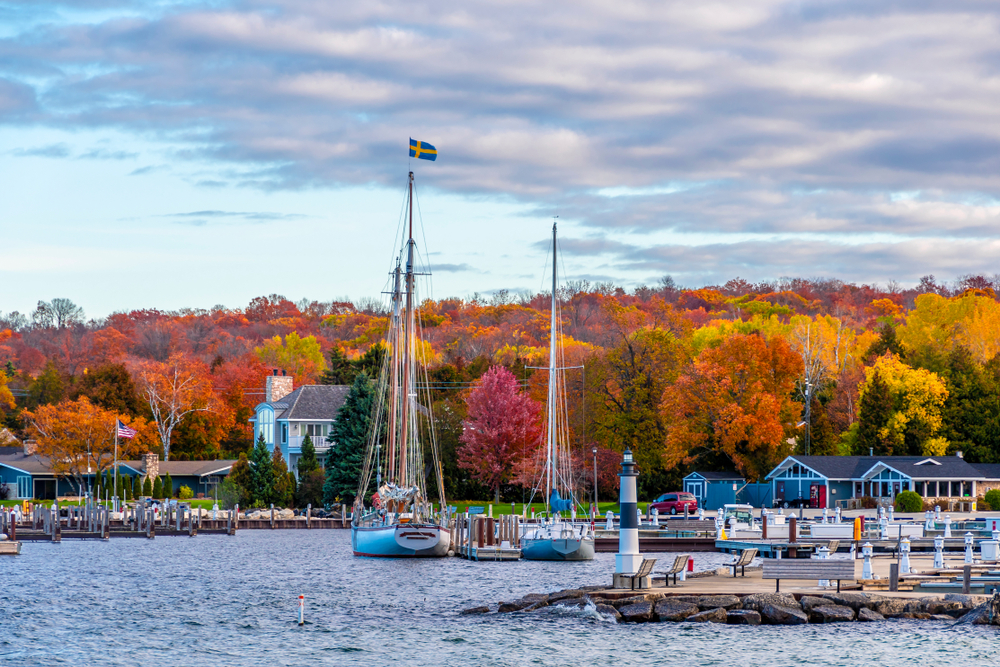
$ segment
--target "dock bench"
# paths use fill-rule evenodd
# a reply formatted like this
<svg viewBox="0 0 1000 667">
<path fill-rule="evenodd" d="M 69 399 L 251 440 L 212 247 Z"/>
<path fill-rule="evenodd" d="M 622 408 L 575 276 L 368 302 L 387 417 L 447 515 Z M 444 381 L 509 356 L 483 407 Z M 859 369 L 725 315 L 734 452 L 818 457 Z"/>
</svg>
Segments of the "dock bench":
<svg viewBox="0 0 1000 667">
<path fill-rule="evenodd" d="M 643 559 L 639 568 L 638 572 L 630 577 L 631 581 L 632 590 L 635 590 L 635 586 L 637 579 L 640 583 L 644 577 L 648 577 L 652 571 L 657 559 Z"/>
<path fill-rule="evenodd" d="M 809 580 L 836 580 L 838 593 L 841 588 L 841 580 L 855 581 L 855 561 L 851 559 L 779 559 L 777 560 L 765 560 L 763 566 L 762 579 L 776 579 L 776 592 L 780 591 L 780 579 Z"/>
<path fill-rule="evenodd" d="M 737 568 L 741 568 L 741 573 L 745 578 L 745 566 L 751 563 L 754 558 L 758 555 L 758 549 L 754 548 L 742 550 L 738 558 L 734 558 L 727 566 L 733 568 L 733 576 L 735 579 Z"/>
<path fill-rule="evenodd" d="M 668 570 L 656 573 L 654 573 L 653 578 L 658 579 L 662 575 L 665 579 L 665 586 L 669 588 L 671 575 L 676 586 L 677 582 L 677 575 L 682 572 L 687 565 L 690 558 L 690 554 L 682 554 L 677 556 L 676 557 L 674 563 Z"/>
</svg>

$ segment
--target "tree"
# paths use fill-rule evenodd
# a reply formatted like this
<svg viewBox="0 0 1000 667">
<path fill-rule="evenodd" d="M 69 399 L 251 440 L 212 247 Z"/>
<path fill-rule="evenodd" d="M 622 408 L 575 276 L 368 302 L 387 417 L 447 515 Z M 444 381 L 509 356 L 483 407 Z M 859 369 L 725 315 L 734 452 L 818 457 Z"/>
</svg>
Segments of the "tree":
<svg viewBox="0 0 1000 667">
<path fill-rule="evenodd" d="M 949 451 L 962 451 L 966 460 L 973 463 L 1000 463 L 1000 374 L 996 373 L 1000 365 L 1000 357 L 996 357 L 984 366 L 978 363 L 966 346 L 956 346 L 948 356 L 946 372 L 948 395 L 942 410 L 942 428 L 939 435 L 949 441 Z"/>
<path fill-rule="evenodd" d="M 705 349 L 690 367 L 664 394 L 662 408 L 669 430 L 665 441 L 664 460 L 668 467 L 684 464 L 719 466 L 733 465 L 749 479 L 762 479 L 791 449 L 787 442 L 800 415 L 801 405 L 791 398 L 802 364 L 801 358 L 781 336 L 766 341 L 758 334 L 737 334 L 725 339 L 718 347 Z"/>
<path fill-rule="evenodd" d="M 164 498 L 163 482 L 159 476 L 157 476 L 153 485 L 151 494 L 153 498 L 158 499 Z"/>
<path fill-rule="evenodd" d="M 325 482 L 325 473 L 322 469 L 316 468 L 304 474 L 300 474 L 296 495 L 297 507 L 304 507 L 310 504 L 317 508 L 323 506 L 323 489 Z"/>
<path fill-rule="evenodd" d="M 54 362 L 50 360 L 45 365 L 43 372 L 30 382 L 27 392 L 27 405 L 32 408 L 37 406 L 57 403 L 62 399 L 65 393 L 65 383 Z"/>
<path fill-rule="evenodd" d="M 291 506 L 293 503 L 294 491 L 294 476 L 291 476 L 291 484 L 289 481 L 289 472 L 280 446 L 276 445 L 273 451 L 271 459 L 271 464 L 273 479 L 272 493 L 268 502 L 273 503 L 281 507 Z"/>
<path fill-rule="evenodd" d="M 285 369 L 294 375 L 298 381 L 305 381 L 319 377 L 326 367 L 320 346 L 315 336 L 301 337 L 294 331 L 285 336 L 284 341 L 279 335 L 267 341 L 263 346 L 255 348 L 255 352 L 264 364 L 273 367 Z"/>
<path fill-rule="evenodd" d="M 252 507 L 262 507 L 272 502 L 274 492 L 275 480 L 271 455 L 268 450 L 262 434 L 261 433 L 250 456 L 250 476 L 248 490 Z"/>
<path fill-rule="evenodd" d="M 326 457 L 326 479 L 323 491 L 324 503 L 329 506 L 339 502 L 352 506 L 357 495 L 364 461 L 373 405 L 375 400 L 375 388 L 366 373 L 362 372 L 357 375 L 345 401 L 339 411 L 328 439 L 333 444 Z"/>
<path fill-rule="evenodd" d="M 85 373 L 72 393 L 74 399 L 82 395 L 87 396 L 94 404 L 117 414 L 136 416 L 140 414 L 143 408 L 143 404 L 135 385 L 124 364 L 105 364 Z"/>
<path fill-rule="evenodd" d="M 82 323 L 84 320 L 84 311 L 82 307 L 78 306 L 68 299 L 64 298 L 54 298 L 48 306 L 56 327 L 60 329 Z"/>
<path fill-rule="evenodd" d="M 357 371 L 342 347 L 338 345 L 331 349 L 328 356 L 329 361 L 328 366 L 321 378 L 321 384 L 328 385 L 347 385 L 352 384 Z"/>
<path fill-rule="evenodd" d="M 239 493 L 238 497 L 233 502 L 238 503 L 245 508 L 252 506 L 252 497 L 250 493 L 252 473 L 248 459 L 245 453 L 241 453 L 231 469 L 230 474 L 227 476 L 226 481 L 231 481 L 235 486 Z"/>
<path fill-rule="evenodd" d="M 196 412 L 212 410 L 214 396 L 204 365 L 174 354 L 167 362 L 138 362 L 134 364 L 139 380 L 140 388 L 153 416 L 163 449 L 164 461 L 169 460 L 173 431 L 186 415 Z"/>
<path fill-rule="evenodd" d="M 133 498 L 138 498 L 142 496 L 143 492 L 142 484 L 140 475 L 136 475 L 131 478 L 131 491 Z"/>
<path fill-rule="evenodd" d="M 316 456 L 315 448 L 312 441 L 311 436 L 307 434 L 301 444 L 301 454 L 296 465 L 299 477 L 301 479 L 310 472 L 319 468 L 319 465 Z"/>
<path fill-rule="evenodd" d="M 85 396 L 73 401 L 66 401 L 53 405 L 42 405 L 31 411 L 24 411 L 23 416 L 28 428 L 28 435 L 37 441 L 37 454 L 48 458 L 55 476 L 71 478 L 83 494 L 89 474 L 87 470 L 100 472 L 113 465 L 115 450 L 115 427 L 117 415 L 92 404 Z M 155 442 L 153 428 L 145 419 L 123 417 L 122 422 L 138 431 L 134 439 L 119 439 L 118 448 L 119 460 L 139 455 Z"/>
<path fill-rule="evenodd" d="M 163 487 L 164 498 L 172 498 L 174 495 L 174 487 L 172 478 L 169 472 L 164 476 Z"/>
<path fill-rule="evenodd" d="M 516 464 L 531 458 L 539 443 L 541 432 L 539 417 L 541 406 L 527 395 L 520 392 L 517 378 L 503 366 L 494 366 L 486 372 L 466 399 L 468 414 L 460 440 L 464 444 L 458 449 L 459 466 L 471 472 L 473 477 L 494 493 L 495 501 L 499 502 L 500 485 L 509 480 Z"/>
</svg>

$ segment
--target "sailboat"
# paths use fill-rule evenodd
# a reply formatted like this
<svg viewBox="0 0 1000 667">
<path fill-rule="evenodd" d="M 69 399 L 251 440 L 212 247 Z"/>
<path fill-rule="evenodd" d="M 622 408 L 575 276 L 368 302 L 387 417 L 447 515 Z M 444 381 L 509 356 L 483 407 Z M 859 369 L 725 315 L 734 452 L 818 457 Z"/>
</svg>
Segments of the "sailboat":
<svg viewBox="0 0 1000 667">
<path fill-rule="evenodd" d="M 551 328 L 548 375 L 549 381 L 546 412 L 547 419 L 544 474 L 545 482 L 546 516 L 552 516 L 542 525 L 525 533 L 521 540 L 522 558 L 530 560 L 559 560 L 574 561 L 593 560 L 595 552 L 594 537 L 587 524 L 575 524 L 562 518 L 561 512 L 572 512 L 576 502 L 573 489 L 564 375 L 565 369 L 562 365 L 561 328 L 557 297 L 557 227 L 554 222 L 552 232 L 552 255 L 553 259 L 551 313 Z"/>
<path fill-rule="evenodd" d="M 450 542 L 441 464 L 433 427 L 425 371 L 419 360 L 419 322 L 413 313 L 416 304 L 413 226 L 413 200 L 414 174 L 410 171 L 408 181 L 409 232 L 407 241 L 394 270 L 390 319 L 385 342 L 387 351 L 380 369 L 371 417 L 365 457 L 352 519 L 352 548 L 355 556 L 400 558 L 409 557 L 442 557 L 448 555 Z M 436 515 L 428 499 L 425 466 L 425 448 L 429 448 L 440 496 L 440 511 Z M 373 474 L 377 481 L 370 508 L 364 505 Z M 386 441 L 386 479 L 382 478 L 383 437 Z M 419 401 L 421 384 L 424 389 L 424 405 Z M 417 382 L 417 376 L 422 370 L 424 382 Z M 405 270 L 401 265 L 405 256 Z"/>
</svg>

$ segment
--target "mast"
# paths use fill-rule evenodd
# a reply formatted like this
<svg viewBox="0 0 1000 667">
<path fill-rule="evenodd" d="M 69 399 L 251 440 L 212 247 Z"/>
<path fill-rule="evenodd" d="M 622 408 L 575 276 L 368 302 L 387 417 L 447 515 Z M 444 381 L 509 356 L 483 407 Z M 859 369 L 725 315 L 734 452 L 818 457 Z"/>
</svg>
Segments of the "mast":
<svg viewBox="0 0 1000 667">
<path fill-rule="evenodd" d="M 556 296 L 557 280 L 556 243 L 557 223 L 554 222 L 552 231 L 553 239 L 553 253 L 551 317 L 550 352 L 548 398 L 548 424 L 546 444 L 547 454 L 547 476 L 546 507 L 548 507 L 553 488 L 555 457 L 555 443 L 557 384 L 556 371 L 557 337 L 557 309 Z"/>
<path fill-rule="evenodd" d="M 392 482 L 396 482 L 397 456 L 397 428 L 399 385 L 399 359 L 400 353 L 398 332 L 400 328 L 400 307 L 401 269 L 398 261 L 394 273 L 393 304 L 389 338 L 392 347 L 391 352 L 389 378 L 390 382 L 389 421 L 389 450 L 387 459 L 388 463 L 388 479 Z"/>
<path fill-rule="evenodd" d="M 409 226 L 405 280 L 405 315 L 403 331 L 404 339 L 402 361 L 402 404 L 400 436 L 400 465 L 399 474 L 401 486 L 407 486 L 407 461 L 409 453 L 408 431 L 409 423 L 409 411 L 411 375 L 411 344 L 413 317 L 413 247 L 414 243 L 412 234 L 413 226 L 413 188 L 414 174 L 409 171 L 408 190 Z"/>
</svg>

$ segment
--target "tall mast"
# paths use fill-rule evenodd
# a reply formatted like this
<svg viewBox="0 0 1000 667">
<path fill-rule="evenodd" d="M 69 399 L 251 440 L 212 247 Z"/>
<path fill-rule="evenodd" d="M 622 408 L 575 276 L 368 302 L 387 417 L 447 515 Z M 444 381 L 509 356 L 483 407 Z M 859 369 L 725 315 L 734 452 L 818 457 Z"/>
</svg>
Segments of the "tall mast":
<svg viewBox="0 0 1000 667">
<path fill-rule="evenodd" d="M 388 479 L 392 482 L 396 482 L 397 461 L 397 429 L 399 386 L 400 351 L 399 345 L 401 285 L 401 268 L 398 260 L 394 273 L 394 283 L 392 301 L 392 312 L 390 326 L 390 334 L 389 339 L 392 345 L 390 361 L 389 382 L 390 380 L 389 428 Z"/>
<path fill-rule="evenodd" d="M 409 227 L 405 280 L 405 315 L 403 331 L 404 337 L 402 364 L 402 404 L 400 438 L 400 485 L 407 486 L 407 460 L 409 453 L 408 431 L 409 423 L 409 408 L 411 385 L 410 369 L 411 365 L 411 344 L 413 317 L 413 247 L 414 243 L 412 234 L 413 228 L 413 187 L 414 175 L 412 170 L 409 174 L 408 191 Z"/>
<path fill-rule="evenodd" d="M 553 490 L 555 457 L 555 444 L 557 381 L 556 376 L 557 332 L 557 307 L 556 298 L 557 278 L 556 243 L 557 223 L 553 222 L 553 254 L 551 316 L 550 351 L 548 403 L 547 464 L 548 468 L 546 502 L 547 507 Z"/>
</svg>

